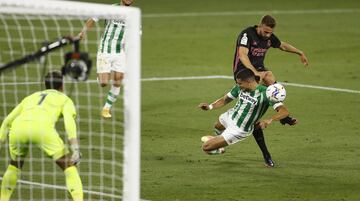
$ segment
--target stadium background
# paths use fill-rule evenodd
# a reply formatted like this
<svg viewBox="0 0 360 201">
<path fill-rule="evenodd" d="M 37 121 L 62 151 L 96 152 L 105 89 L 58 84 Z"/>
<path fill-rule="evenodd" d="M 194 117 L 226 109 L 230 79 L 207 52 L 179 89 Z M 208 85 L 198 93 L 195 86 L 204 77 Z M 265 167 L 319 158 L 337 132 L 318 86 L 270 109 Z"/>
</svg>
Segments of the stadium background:
<svg viewBox="0 0 360 201">
<path fill-rule="evenodd" d="M 357 19 L 360 19 L 360 2 L 355 0 L 341 0 L 289 1 L 281 0 L 252 2 L 240 0 L 200 0 L 196 1 L 184 0 L 136 0 L 135 5 L 141 8 L 143 16 L 142 57 L 142 131 L 141 198 L 154 201 L 201 201 L 222 200 L 233 201 L 244 200 L 341 201 L 353 201 L 360 200 L 358 190 L 360 186 L 359 158 L 360 136 L 360 75 L 359 61 L 360 27 Z M 290 43 L 306 52 L 310 63 L 309 68 L 303 68 L 298 56 L 271 49 L 268 53 L 265 63 L 275 74 L 278 81 L 300 84 L 353 90 L 348 92 L 295 86 L 286 86 L 288 94 L 286 104 L 292 113 L 301 123 L 295 127 L 284 127 L 276 122 L 265 130 L 268 146 L 277 165 L 271 169 L 263 167 L 262 155 L 252 137 L 227 149 L 227 153 L 221 156 L 208 156 L 201 152 L 200 137 L 211 133 L 213 122 L 226 108 L 217 111 L 203 112 L 197 108 L 198 103 L 217 99 L 230 89 L 233 83 L 232 79 L 210 79 L 150 81 L 146 78 L 161 78 L 221 75 L 230 76 L 236 38 L 243 28 L 258 23 L 260 17 L 267 13 L 273 14 L 278 23 L 275 32 L 280 39 Z M 117 1 L 104 0 L 96 2 L 113 3 Z"/>
</svg>

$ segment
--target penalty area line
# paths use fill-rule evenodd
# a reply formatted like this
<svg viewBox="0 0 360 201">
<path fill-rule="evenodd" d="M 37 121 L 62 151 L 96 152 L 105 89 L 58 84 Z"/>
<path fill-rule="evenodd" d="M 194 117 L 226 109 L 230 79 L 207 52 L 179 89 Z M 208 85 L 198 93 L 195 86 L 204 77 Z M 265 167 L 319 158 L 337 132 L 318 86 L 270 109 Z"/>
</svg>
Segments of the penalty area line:
<svg viewBox="0 0 360 201">
<path fill-rule="evenodd" d="M 143 14 L 142 17 L 145 18 L 156 18 L 187 17 L 207 17 L 216 16 L 214 17 L 221 16 L 245 16 L 258 15 L 262 15 L 265 13 L 267 13 L 279 15 L 294 15 L 317 14 L 338 14 L 355 13 L 359 13 L 360 9 L 356 8 L 347 8 L 343 9 L 318 9 L 296 10 L 263 10 L 243 11 L 239 11 L 231 12 L 233 11 L 213 12 L 199 12 L 177 13 L 161 13 Z"/>
<path fill-rule="evenodd" d="M 142 82 L 157 81 L 174 81 L 179 80 L 177 81 L 186 80 L 196 80 L 217 79 L 233 79 L 233 77 L 231 76 L 217 75 L 214 75 L 210 76 L 198 76 L 176 77 L 158 77 L 142 78 L 141 80 Z M 331 87 L 320 86 L 304 84 L 297 83 L 281 82 L 280 83 L 286 86 L 291 86 L 303 88 L 317 89 L 322 90 L 341 92 L 357 94 L 360 94 L 360 90 L 345 89 L 341 88 Z M 31 85 L 42 84 L 39 82 L 26 82 L 8 83 L 4 82 L 6 83 L 1 83 L 0 85 L 4 86 L 25 85 Z M 99 82 L 96 80 L 88 80 L 85 82 L 79 82 L 82 84 L 90 83 L 95 84 Z M 67 84 L 72 83 L 69 81 L 68 81 L 63 82 Z"/>
<path fill-rule="evenodd" d="M 142 81 L 167 81 L 186 80 L 196 80 L 215 79 L 233 79 L 233 77 L 231 76 L 216 75 L 212 76 L 199 76 L 179 77 L 159 77 L 147 78 L 143 78 Z M 278 82 L 286 86 L 291 86 L 303 88 L 307 88 L 324 90 L 331 91 L 343 92 L 356 94 L 360 94 L 360 91 L 358 90 L 346 89 L 341 88 L 329 87 L 320 86 L 303 84 L 296 83 L 282 82 Z"/>
<path fill-rule="evenodd" d="M 342 92 L 351 93 L 360 94 L 360 91 L 356 90 L 346 89 L 330 87 L 317 86 L 313 85 L 309 85 L 293 83 L 281 82 L 280 83 L 287 86 L 292 86 L 304 88 L 318 89 L 323 90 L 333 91 Z"/>
</svg>

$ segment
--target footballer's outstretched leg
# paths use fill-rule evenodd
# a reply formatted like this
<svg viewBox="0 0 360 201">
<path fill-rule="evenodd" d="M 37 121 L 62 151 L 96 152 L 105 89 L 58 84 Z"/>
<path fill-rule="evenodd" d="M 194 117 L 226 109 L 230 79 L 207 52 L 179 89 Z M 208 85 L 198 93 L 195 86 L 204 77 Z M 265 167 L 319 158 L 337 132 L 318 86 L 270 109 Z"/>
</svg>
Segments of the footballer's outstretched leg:
<svg viewBox="0 0 360 201">
<path fill-rule="evenodd" d="M 210 155 L 224 154 L 225 150 L 223 142 L 224 143 L 222 140 L 224 138 L 220 136 L 213 137 L 215 136 L 203 136 L 201 139 L 202 142 L 204 143 L 202 147 L 203 151 Z M 225 147 L 227 145 L 226 143 Z"/>
</svg>

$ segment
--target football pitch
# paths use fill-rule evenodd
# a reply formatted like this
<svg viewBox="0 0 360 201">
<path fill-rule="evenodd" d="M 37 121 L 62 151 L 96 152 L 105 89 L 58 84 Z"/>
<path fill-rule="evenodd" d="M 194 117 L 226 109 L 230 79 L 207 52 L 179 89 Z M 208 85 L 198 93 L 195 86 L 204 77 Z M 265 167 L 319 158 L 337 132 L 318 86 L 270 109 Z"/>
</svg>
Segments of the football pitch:
<svg viewBox="0 0 360 201">
<path fill-rule="evenodd" d="M 143 44 L 142 77 L 183 77 L 221 75 L 230 76 L 235 44 L 239 32 L 244 28 L 258 23 L 260 17 L 266 13 L 273 13 L 278 23 L 275 32 L 280 39 L 290 43 L 306 52 L 310 63 L 308 68 L 303 67 L 298 56 L 273 49 L 269 49 L 265 63 L 274 73 L 279 81 L 293 83 L 356 90 L 352 93 L 294 86 L 287 86 L 287 98 L 285 103 L 293 116 L 297 117 L 301 123 L 293 127 L 283 126 L 276 122 L 269 126 L 265 131 L 266 142 L 277 167 L 269 169 L 264 167 L 261 153 L 252 136 L 245 140 L 228 148 L 223 156 L 208 156 L 201 151 L 200 136 L 212 134 L 213 124 L 217 118 L 227 107 L 216 111 L 206 112 L 200 111 L 196 106 L 201 102 L 211 102 L 225 94 L 233 84 L 232 79 L 213 79 L 144 81 L 142 87 L 142 155 L 141 190 L 143 198 L 156 201 L 241 201 L 273 200 L 278 201 L 333 201 L 340 200 L 353 201 L 360 200 L 360 174 L 359 170 L 360 144 L 360 75 L 359 60 L 360 26 L 354 25 L 360 17 L 360 3 L 356 1 L 260 1 L 253 2 L 235 0 L 215 1 L 164 1 L 137 1 L 143 12 Z M 274 113 L 270 108 L 267 115 Z M 261 11 L 277 10 L 272 12 Z"/>
<path fill-rule="evenodd" d="M 360 16 L 360 2 L 356 0 L 336 0 L 292 1 L 280 0 L 251 2 L 240 0 L 193 0 L 136 0 L 134 4 L 142 9 L 142 115 L 141 142 L 141 198 L 153 201 L 256 201 L 264 200 L 281 201 L 360 201 L 360 68 L 360 27 L 358 23 Z M 268 51 L 264 64 L 272 70 L 278 81 L 285 83 L 287 94 L 285 104 L 293 117 L 299 118 L 299 124 L 293 127 L 283 126 L 274 121 L 264 132 L 267 144 L 275 164 L 275 168 L 265 168 L 262 155 L 252 136 L 245 140 L 227 148 L 225 154 L 214 156 L 204 154 L 201 149 L 200 136 L 212 134 L 213 125 L 219 115 L 232 106 L 234 102 L 221 109 L 204 112 L 196 107 L 201 102 L 212 102 L 229 91 L 235 82 L 231 78 L 235 43 L 239 32 L 246 27 L 257 24 L 263 14 L 272 14 L 277 20 L 276 34 L 282 41 L 286 41 L 305 52 L 309 59 L 309 67 L 303 67 L 298 56 L 274 49 Z M 93 2 L 112 3 L 118 2 L 107 0 Z M 270 107 L 266 116 L 275 114 Z M 1 175 L 6 165 L 1 164 Z M 91 74 L 95 76 L 95 68 Z"/>
</svg>

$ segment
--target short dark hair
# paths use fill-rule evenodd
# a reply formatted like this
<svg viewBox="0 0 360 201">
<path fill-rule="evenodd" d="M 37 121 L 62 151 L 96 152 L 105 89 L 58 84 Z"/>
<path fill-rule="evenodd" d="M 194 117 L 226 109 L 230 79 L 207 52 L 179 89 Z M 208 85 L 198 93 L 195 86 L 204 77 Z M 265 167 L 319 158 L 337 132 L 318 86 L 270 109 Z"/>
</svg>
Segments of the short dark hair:
<svg viewBox="0 0 360 201">
<path fill-rule="evenodd" d="M 274 18 L 272 16 L 268 15 L 264 15 L 261 19 L 261 22 L 260 23 L 272 28 L 274 28 L 276 26 L 276 22 Z"/>
<path fill-rule="evenodd" d="M 246 81 L 251 81 L 256 80 L 256 77 L 253 71 L 247 68 L 244 68 L 237 72 L 235 78 L 244 81 L 248 80 Z"/>
<path fill-rule="evenodd" d="M 63 76 L 61 72 L 59 71 L 50 71 L 45 77 L 45 85 L 46 89 L 54 89 L 58 90 L 62 88 L 63 84 Z"/>
</svg>

